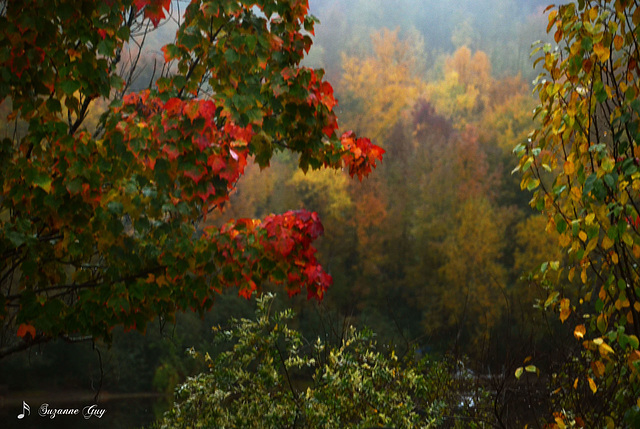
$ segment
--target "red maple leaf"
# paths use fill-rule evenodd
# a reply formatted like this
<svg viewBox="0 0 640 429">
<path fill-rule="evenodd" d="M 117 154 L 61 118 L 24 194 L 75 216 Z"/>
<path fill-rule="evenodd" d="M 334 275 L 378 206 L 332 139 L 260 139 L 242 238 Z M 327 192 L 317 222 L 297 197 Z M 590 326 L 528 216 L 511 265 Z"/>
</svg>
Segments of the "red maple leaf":
<svg viewBox="0 0 640 429">
<path fill-rule="evenodd" d="M 196 168 L 192 170 L 188 170 L 184 172 L 184 176 L 191 178 L 196 184 L 200 182 L 201 179 L 205 176 L 207 172 L 206 168 L 199 168 L 199 170 L 196 166 Z"/>
<path fill-rule="evenodd" d="M 144 7 L 144 17 L 150 19 L 154 26 L 157 27 L 160 21 L 166 17 L 165 10 L 169 13 L 171 5 L 171 0 L 134 0 L 134 7 L 138 10 L 142 10 Z"/>
<path fill-rule="evenodd" d="M 176 97 L 172 97 L 174 98 L 171 98 L 165 103 L 164 108 L 166 112 L 170 115 L 175 115 L 180 114 L 182 110 L 183 104 L 182 100 Z"/>
</svg>

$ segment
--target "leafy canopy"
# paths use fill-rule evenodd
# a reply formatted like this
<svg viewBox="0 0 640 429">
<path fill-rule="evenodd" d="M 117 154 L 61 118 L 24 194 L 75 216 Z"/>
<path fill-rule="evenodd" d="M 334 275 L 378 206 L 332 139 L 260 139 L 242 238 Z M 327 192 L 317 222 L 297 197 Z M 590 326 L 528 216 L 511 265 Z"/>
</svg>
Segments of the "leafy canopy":
<svg viewBox="0 0 640 429">
<path fill-rule="evenodd" d="M 34 0 L 0 3 L 0 93 L 7 132 L 0 143 L 0 316 L 6 333 L 0 357 L 31 344 L 60 336 L 72 340 L 85 336 L 109 338 L 113 326 L 142 329 L 157 315 L 170 320 L 177 309 L 208 310 L 222 287 L 237 287 L 247 298 L 266 281 L 284 286 L 290 295 L 306 287 L 309 297 L 321 298 L 332 280 L 316 260 L 312 241 L 324 232 L 317 214 L 305 211 L 289 212 L 260 220 L 236 219 L 220 228 L 205 224 L 207 214 L 222 208 L 251 158 L 264 169 L 275 152 L 287 150 L 299 155 L 299 168 L 345 168 L 362 180 L 385 151 L 352 133 L 338 134 L 333 90 L 321 71 L 299 65 L 311 46 L 315 20 L 308 12 L 308 1 L 193 0 L 187 7 L 173 41 L 162 48 L 165 64 L 159 77 L 143 91 L 130 92 L 132 71 L 122 73 L 125 51 L 137 43 L 142 49 L 146 30 L 167 18 L 173 7 L 169 0 L 119 0 L 88 2 Z M 89 128 L 84 121 L 100 107 L 98 125 Z"/>
</svg>

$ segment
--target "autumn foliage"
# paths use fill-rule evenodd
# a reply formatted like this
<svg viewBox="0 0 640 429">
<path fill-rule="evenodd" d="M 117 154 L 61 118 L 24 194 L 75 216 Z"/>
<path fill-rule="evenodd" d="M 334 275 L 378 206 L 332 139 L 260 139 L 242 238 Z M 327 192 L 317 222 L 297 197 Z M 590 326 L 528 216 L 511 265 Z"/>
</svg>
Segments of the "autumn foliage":
<svg viewBox="0 0 640 429">
<path fill-rule="evenodd" d="M 118 74 L 118 66 L 129 45 L 143 42 L 146 29 L 156 27 L 173 12 L 170 0 L 131 0 L 84 3 L 79 9 L 74 1 L 6 2 L 0 18 L 0 100 L 9 111 L 5 121 L 17 130 L 3 138 L 0 147 L 0 315 L 5 330 L 15 330 L 22 341 L 6 340 L 1 355 L 50 338 L 109 337 L 114 326 L 142 329 L 156 316 L 171 319 L 179 309 L 208 310 L 221 289 L 235 286 L 246 298 L 267 282 L 284 285 L 290 296 L 306 288 L 310 297 L 322 298 L 332 279 L 317 262 L 312 241 L 324 232 L 316 212 L 298 211 L 269 216 L 263 220 L 238 219 L 219 228 L 204 224 L 208 216 L 224 207 L 250 159 L 267 168 L 274 153 L 288 150 L 298 156 L 300 169 L 345 168 L 362 180 L 382 158 L 383 149 L 350 133 L 338 136 L 333 90 L 321 71 L 299 65 L 310 46 L 315 20 L 308 12 L 307 1 L 191 1 L 174 40 L 163 48 L 164 67 L 146 90 L 130 91 L 132 73 Z M 89 114 L 99 117 L 96 127 L 84 124 Z"/>
<path fill-rule="evenodd" d="M 559 373 L 555 387 L 561 392 L 556 401 L 555 428 L 573 424 L 582 427 L 637 427 L 640 421 L 637 399 L 640 388 L 640 295 L 638 263 L 640 259 L 640 235 L 635 222 L 639 212 L 638 193 L 640 186 L 638 131 L 640 104 L 639 97 L 637 28 L 640 23 L 640 10 L 635 2 L 618 0 L 606 2 L 581 1 L 548 8 L 548 32 L 553 35 L 557 50 L 549 44 L 541 44 L 534 49 L 535 61 L 545 69 L 534 83 L 541 104 L 534 110 L 540 124 L 530 135 L 529 143 L 515 148 L 520 160 L 517 170 L 523 173 L 522 188 L 533 192 L 531 205 L 547 215 L 547 230 L 557 236 L 557 244 L 567 256 L 564 260 L 550 261 L 536 278 L 547 290 L 547 297 L 542 305 L 557 312 L 561 322 L 571 330 L 581 353 Z"/>
</svg>

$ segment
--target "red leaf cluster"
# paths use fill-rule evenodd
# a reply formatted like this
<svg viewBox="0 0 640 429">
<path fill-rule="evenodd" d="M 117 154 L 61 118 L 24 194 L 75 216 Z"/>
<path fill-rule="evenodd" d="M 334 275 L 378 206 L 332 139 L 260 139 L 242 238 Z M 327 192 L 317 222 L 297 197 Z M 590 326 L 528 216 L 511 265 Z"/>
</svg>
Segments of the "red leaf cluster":
<svg viewBox="0 0 640 429">
<path fill-rule="evenodd" d="M 241 296 L 249 297 L 257 287 L 257 283 L 266 280 L 276 284 L 286 283 L 286 290 L 290 296 L 299 293 L 302 288 L 307 288 L 309 298 L 321 299 L 332 282 L 331 276 L 322 269 L 315 256 L 316 250 L 310 243 L 323 233 L 323 227 L 316 213 L 300 210 L 266 217 L 263 221 L 242 219 L 229 223 L 209 236 L 215 242 L 224 267 L 234 267 L 234 272 L 222 274 L 219 279 L 220 285 L 240 287 Z"/>
<path fill-rule="evenodd" d="M 123 100 L 123 106 L 115 111 L 123 116 L 117 127 L 127 140 L 128 148 L 137 160 L 142 163 L 150 170 L 154 170 L 158 158 L 163 157 L 173 165 L 170 170 L 171 178 L 180 182 L 182 198 L 188 201 L 199 198 L 206 208 L 216 204 L 220 204 L 228 199 L 229 193 L 244 170 L 249 152 L 247 146 L 254 134 L 251 126 L 241 127 L 233 123 L 228 117 L 224 117 L 224 126 L 219 126 L 216 122 L 216 105 L 209 100 L 171 98 L 164 103 L 146 91 L 127 95 Z M 143 133 L 141 129 L 148 129 L 149 133 Z M 212 184 L 218 182 L 217 187 Z"/>
<path fill-rule="evenodd" d="M 349 167 L 349 173 L 352 178 L 356 174 L 360 181 L 366 176 L 371 173 L 372 169 L 376 167 L 376 159 L 382 161 L 382 157 L 386 150 L 374 144 L 367 138 L 357 138 L 352 131 L 347 131 L 341 137 L 341 143 L 345 152 L 342 156 L 344 164 Z"/>
</svg>

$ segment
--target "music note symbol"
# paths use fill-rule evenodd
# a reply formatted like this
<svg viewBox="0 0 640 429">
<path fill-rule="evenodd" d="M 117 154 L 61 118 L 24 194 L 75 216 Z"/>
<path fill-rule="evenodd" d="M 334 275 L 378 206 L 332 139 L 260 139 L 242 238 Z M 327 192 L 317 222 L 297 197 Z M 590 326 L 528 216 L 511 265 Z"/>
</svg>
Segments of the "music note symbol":
<svg viewBox="0 0 640 429">
<path fill-rule="evenodd" d="M 25 410 L 30 416 L 30 408 L 28 404 L 24 401 L 23 402 L 23 408 L 22 413 L 17 416 L 18 419 L 23 419 L 25 416 Z"/>
</svg>

